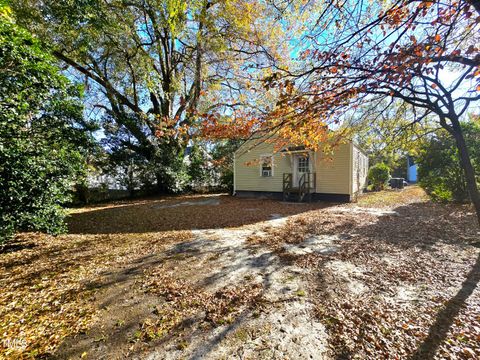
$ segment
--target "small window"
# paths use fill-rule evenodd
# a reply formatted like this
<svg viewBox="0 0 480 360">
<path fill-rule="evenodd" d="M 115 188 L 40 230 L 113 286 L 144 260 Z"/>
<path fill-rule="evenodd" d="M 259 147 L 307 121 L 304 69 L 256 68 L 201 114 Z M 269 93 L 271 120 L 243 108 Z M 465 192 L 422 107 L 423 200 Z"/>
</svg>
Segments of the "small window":
<svg viewBox="0 0 480 360">
<path fill-rule="evenodd" d="M 273 157 L 269 155 L 267 156 L 261 156 L 260 162 L 261 170 L 261 176 L 264 177 L 271 177 L 273 174 L 273 170 L 272 166 L 273 162 Z"/>
</svg>

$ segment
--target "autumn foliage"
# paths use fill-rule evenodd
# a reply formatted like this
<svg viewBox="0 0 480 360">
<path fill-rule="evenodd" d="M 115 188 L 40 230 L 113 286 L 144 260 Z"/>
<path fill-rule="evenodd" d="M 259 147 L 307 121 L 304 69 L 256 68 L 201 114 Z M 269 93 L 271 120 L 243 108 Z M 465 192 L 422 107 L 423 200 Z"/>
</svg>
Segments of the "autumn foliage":
<svg viewBox="0 0 480 360">
<path fill-rule="evenodd" d="M 314 149 L 329 139 L 330 130 L 334 129 L 337 135 L 350 136 L 348 127 L 342 126 L 346 119 L 357 117 L 363 105 L 384 99 L 391 102 L 399 101 L 408 105 L 413 113 L 412 125 L 427 119 L 435 119 L 438 125 L 447 131 L 456 143 L 469 188 L 470 196 L 480 215 L 480 196 L 476 186 L 475 175 L 460 124 L 480 98 L 480 5 L 476 2 L 449 0 L 444 2 L 401 0 L 392 2 L 374 2 L 366 4 L 349 1 L 342 3 L 334 1 L 323 4 L 305 5 L 303 11 L 312 11 L 302 39 L 305 48 L 299 55 L 296 68 L 278 69 L 265 78 L 264 87 L 266 91 L 275 93 L 276 101 L 272 109 L 266 113 L 258 115 L 254 125 L 249 126 L 251 131 L 275 136 L 276 140 L 285 143 L 302 144 Z M 235 128 L 240 127 L 243 135 L 243 122 L 231 121 L 230 125 Z M 230 130 L 223 132 L 230 137 L 235 131 Z M 226 130 L 227 126 L 221 126 L 217 131 Z M 375 123 L 376 117 L 372 116 L 370 121 Z M 378 109 L 379 115 L 384 110 Z"/>
</svg>

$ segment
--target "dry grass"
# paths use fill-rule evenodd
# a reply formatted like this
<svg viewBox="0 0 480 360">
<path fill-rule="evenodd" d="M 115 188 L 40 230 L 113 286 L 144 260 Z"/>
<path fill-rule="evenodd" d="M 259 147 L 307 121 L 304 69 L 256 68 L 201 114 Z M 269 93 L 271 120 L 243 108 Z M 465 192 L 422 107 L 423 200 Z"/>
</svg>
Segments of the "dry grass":
<svg viewBox="0 0 480 360">
<path fill-rule="evenodd" d="M 406 205 L 412 202 L 421 202 L 428 201 L 428 197 L 425 193 L 420 187 L 416 186 L 407 186 L 404 190 L 399 190 L 391 189 L 379 192 L 375 192 L 367 193 L 359 197 L 357 204 L 360 206 L 371 207 L 395 207 L 401 205 Z"/>
</svg>

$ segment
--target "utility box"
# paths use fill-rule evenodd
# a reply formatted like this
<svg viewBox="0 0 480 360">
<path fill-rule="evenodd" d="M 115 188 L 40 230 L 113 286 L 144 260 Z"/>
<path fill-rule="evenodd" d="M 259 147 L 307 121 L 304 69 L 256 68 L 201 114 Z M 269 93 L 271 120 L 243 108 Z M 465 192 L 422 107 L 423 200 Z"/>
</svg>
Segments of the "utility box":
<svg viewBox="0 0 480 360">
<path fill-rule="evenodd" d="M 404 184 L 405 182 L 404 178 L 392 178 L 389 180 L 389 184 L 391 188 L 398 189 L 402 189 L 404 188 Z"/>
</svg>

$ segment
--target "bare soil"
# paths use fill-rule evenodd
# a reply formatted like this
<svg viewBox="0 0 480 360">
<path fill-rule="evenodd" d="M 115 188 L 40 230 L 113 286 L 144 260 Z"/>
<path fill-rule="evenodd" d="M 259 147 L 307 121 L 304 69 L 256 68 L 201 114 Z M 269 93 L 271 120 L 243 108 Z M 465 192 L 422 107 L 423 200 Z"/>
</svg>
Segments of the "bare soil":
<svg viewBox="0 0 480 360">
<path fill-rule="evenodd" d="M 291 204 L 267 200 L 238 199 L 224 195 L 204 195 L 160 198 L 118 202 L 71 210 L 68 235 L 52 237 L 41 234 L 20 234 L 13 250 L 0 255 L 0 332 L 6 341 L 0 342 L 0 358 L 117 359 L 227 359 L 432 358 L 480 358 L 480 233 L 470 206 L 432 204 L 418 187 L 410 187 L 405 190 L 368 194 L 354 204 Z"/>
</svg>

